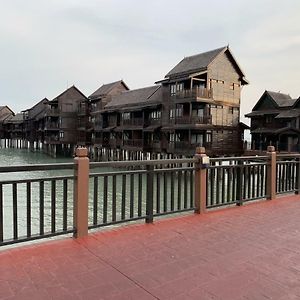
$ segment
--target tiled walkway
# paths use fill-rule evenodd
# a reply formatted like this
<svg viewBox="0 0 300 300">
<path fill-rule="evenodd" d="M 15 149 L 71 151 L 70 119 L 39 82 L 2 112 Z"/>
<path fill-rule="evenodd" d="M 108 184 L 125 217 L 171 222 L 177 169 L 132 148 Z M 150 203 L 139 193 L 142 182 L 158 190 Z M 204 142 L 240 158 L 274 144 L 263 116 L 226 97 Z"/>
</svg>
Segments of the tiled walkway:
<svg viewBox="0 0 300 300">
<path fill-rule="evenodd" d="M 153 224 L 128 225 L 114 230 L 107 230 L 91 234 L 88 238 L 76 241 L 70 238 L 63 240 L 45 242 L 30 246 L 24 246 L 0 252 L 0 299 L 36 299 L 40 300 L 51 299 L 143 299 L 240 299 L 258 300 L 271 299 L 300 299 L 300 196 L 291 196 L 271 201 L 265 201 L 208 213 L 204 215 L 191 215 L 157 221 Z"/>
</svg>

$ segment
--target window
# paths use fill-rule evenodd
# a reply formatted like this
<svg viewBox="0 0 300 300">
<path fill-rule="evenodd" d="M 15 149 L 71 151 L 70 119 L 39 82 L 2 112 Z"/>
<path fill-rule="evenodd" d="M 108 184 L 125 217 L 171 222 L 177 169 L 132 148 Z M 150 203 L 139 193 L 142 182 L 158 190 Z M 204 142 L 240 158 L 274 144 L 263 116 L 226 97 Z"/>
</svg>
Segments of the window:
<svg viewBox="0 0 300 300">
<path fill-rule="evenodd" d="M 234 108 L 233 107 L 229 107 L 229 114 L 233 114 L 234 110 Z"/>
<path fill-rule="evenodd" d="M 211 132 L 207 132 L 206 135 L 206 141 L 207 143 L 211 143 L 212 141 L 212 133 Z"/>
<path fill-rule="evenodd" d="M 204 145 L 203 144 L 203 134 L 199 134 L 200 133 L 196 134 L 192 134 L 191 137 L 191 144 L 196 144 L 200 146 Z"/>
<path fill-rule="evenodd" d="M 234 83 L 231 83 L 229 87 L 231 89 L 229 90 L 234 90 Z"/>
<path fill-rule="evenodd" d="M 184 90 L 184 84 L 182 83 L 176 83 L 178 84 L 173 84 L 170 86 L 170 90 L 171 96 L 177 95 L 175 94 L 178 92 L 180 92 Z"/>
<path fill-rule="evenodd" d="M 169 142 L 174 142 L 175 140 L 175 134 L 174 133 L 170 133 L 169 136 Z"/>
<path fill-rule="evenodd" d="M 59 137 L 62 138 L 64 138 L 64 132 L 62 131 L 59 132 Z"/>
<path fill-rule="evenodd" d="M 130 118 L 130 112 L 127 112 L 122 114 L 122 119 L 125 120 L 129 120 Z"/>
<path fill-rule="evenodd" d="M 265 121 L 266 119 L 266 123 L 268 124 L 272 123 L 273 119 L 273 116 L 267 115 Z"/>
<path fill-rule="evenodd" d="M 172 84 L 170 87 L 171 96 L 177 95 L 176 94 L 176 84 Z"/>
<path fill-rule="evenodd" d="M 204 108 L 196 108 L 198 109 L 193 109 L 192 112 L 192 116 L 195 117 L 203 117 L 204 115 Z"/>
<path fill-rule="evenodd" d="M 171 108 L 173 109 L 170 109 L 169 115 L 170 119 L 176 118 L 175 117 L 175 108 Z"/>
<path fill-rule="evenodd" d="M 179 106 L 177 106 L 176 109 L 176 117 L 182 117 L 183 113 L 183 106 L 181 105 Z"/>
<path fill-rule="evenodd" d="M 161 111 L 152 111 L 150 114 L 150 119 L 160 119 L 161 117 Z"/>
</svg>

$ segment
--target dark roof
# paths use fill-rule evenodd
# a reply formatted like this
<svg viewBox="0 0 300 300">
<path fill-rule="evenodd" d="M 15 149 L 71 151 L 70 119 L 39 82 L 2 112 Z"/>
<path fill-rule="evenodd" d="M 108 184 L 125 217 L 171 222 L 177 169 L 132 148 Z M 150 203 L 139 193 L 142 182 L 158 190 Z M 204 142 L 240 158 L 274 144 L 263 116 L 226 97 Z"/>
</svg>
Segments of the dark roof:
<svg viewBox="0 0 300 300">
<path fill-rule="evenodd" d="M 120 106 L 124 107 L 125 106 L 132 106 L 142 104 L 152 103 L 156 103 L 161 102 L 161 91 L 160 86 L 153 86 L 149 87 L 133 90 L 126 91 L 114 96 L 112 96 L 112 100 L 105 106 L 105 109 L 108 109 Z"/>
<path fill-rule="evenodd" d="M 292 99 L 290 95 L 284 94 L 279 92 L 267 91 L 265 92 L 270 95 L 270 96 L 275 102 L 278 106 L 279 107 L 288 107 L 293 106 L 297 99 Z"/>
<path fill-rule="evenodd" d="M 279 118 L 295 118 L 300 116 L 300 109 L 289 109 L 284 111 L 283 111 L 278 115 L 275 117 L 276 119 Z"/>
<path fill-rule="evenodd" d="M 278 110 L 260 110 L 258 111 L 252 111 L 251 113 L 245 114 L 245 117 L 253 117 L 257 116 L 272 115 L 278 114 L 282 111 Z"/>
<path fill-rule="evenodd" d="M 24 113 L 18 113 L 14 116 L 10 116 L 12 117 L 6 119 L 4 122 L 5 123 L 22 123 L 24 121 L 23 114 Z"/>
<path fill-rule="evenodd" d="M 107 95 L 114 87 L 121 83 L 122 84 L 123 84 L 126 89 L 129 90 L 128 86 L 127 86 L 123 80 L 118 80 L 120 81 L 111 82 L 113 83 L 103 84 L 102 86 L 89 96 L 89 98 L 96 98 L 98 97 Z"/>
<path fill-rule="evenodd" d="M 184 73 L 190 71 L 198 71 L 206 69 L 209 64 L 216 58 L 216 56 L 227 49 L 227 47 L 224 47 L 206 52 L 191 56 L 186 57 L 173 68 L 172 70 L 167 73 L 165 77 L 169 77 L 175 75 L 179 73 Z"/>
<path fill-rule="evenodd" d="M 68 88 L 60 94 L 57 96 L 52 100 L 51 101 L 51 102 L 55 102 L 59 100 L 57 99 L 60 98 L 60 97 L 71 89 L 74 89 L 78 92 L 86 99 L 88 98 L 74 85 Z M 51 104 L 50 102 L 49 100 L 49 104 Z"/>
</svg>

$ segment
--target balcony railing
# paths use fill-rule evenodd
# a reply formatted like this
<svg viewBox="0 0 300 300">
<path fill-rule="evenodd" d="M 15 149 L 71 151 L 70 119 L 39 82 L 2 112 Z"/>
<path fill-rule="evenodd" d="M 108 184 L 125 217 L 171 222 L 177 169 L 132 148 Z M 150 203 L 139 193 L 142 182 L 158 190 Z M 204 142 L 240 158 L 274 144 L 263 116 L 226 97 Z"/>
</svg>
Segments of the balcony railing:
<svg viewBox="0 0 300 300">
<path fill-rule="evenodd" d="M 211 149 L 211 144 L 210 142 L 206 142 L 202 144 L 198 143 L 191 143 L 187 141 L 177 141 L 173 142 L 169 142 L 169 147 L 170 149 L 183 150 L 191 150 L 195 151 L 196 148 L 200 146 L 202 146 L 206 148 L 207 150 Z"/>
<path fill-rule="evenodd" d="M 189 89 L 181 91 L 176 93 L 176 98 L 180 99 L 185 98 L 200 98 L 211 99 L 213 96 L 212 89 L 202 88 L 192 88 L 194 89 Z"/>
<path fill-rule="evenodd" d="M 145 123 L 147 126 L 158 125 L 158 126 L 162 124 L 162 119 L 160 118 L 155 119 L 149 118 Z"/>
<path fill-rule="evenodd" d="M 176 117 L 175 122 L 177 124 L 211 124 L 212 120 L 211 116 L 183 116 L 181 117 Z"/>
<path fill-rule="evenodd" d="M 129 125 L 136 126 L 143 126 L 144 124 L 144 119 L 142 118 L 131 118 L 133 119 L 128 119 L 122 120 L 122 124 L 125 126 L 131 126 Z"/>
<path fill-rule="evenodd" d="M 59 114 L 59 109 L 57 108 L 54 108 L 50 109 L 47 113 L 48 116 L 58 116 Z"/>
<path fill-rule="evenodd" d="M 47 123 L 45 124 L 45 128 L 43 129 L 48 130 L 54 130 L 52 129 L 56 130 L 59 129 L 59 124 L 57 123 L 52 122 L 54 123 Z"/>
<path fill-rule="evenodd" d="M 124 140 L 123 143 L 124 146 L 135 147 L 143 147 L 143 140 L 141 139 L 132 139 L 128 140 Z"/>
</svg>

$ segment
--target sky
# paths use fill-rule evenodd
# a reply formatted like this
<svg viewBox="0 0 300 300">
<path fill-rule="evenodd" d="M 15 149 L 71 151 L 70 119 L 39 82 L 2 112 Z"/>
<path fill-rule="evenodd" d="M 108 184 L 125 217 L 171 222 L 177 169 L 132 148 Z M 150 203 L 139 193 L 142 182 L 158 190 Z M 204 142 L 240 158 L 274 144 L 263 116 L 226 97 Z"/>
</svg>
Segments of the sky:
<svg viewBox="0 0 300 300">
<path fill-rule="evenodd" d="M 250 122 L 242 116 L 252 110 L 253 106 L 265 90 L 280 91 L 298 99 L 300 95 L 300 0 L 279 1 L 275 0 L 221 0 L 154 0 L 150 1 L 132 0 L 85 0 L 0 0 L 0 105 L 7 105 L 17 112 L 31 107 L 43 98 L 52 99 L 74 83 L 87 97 L 103 84 L 122 79 L 132 89 L 153 85 L 155 81 L 162 79 L 183 57 L 229 45 L 250 84 L 243 87 L 241 99 L 241 121 Z"/>
</svg>

